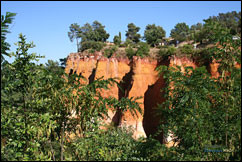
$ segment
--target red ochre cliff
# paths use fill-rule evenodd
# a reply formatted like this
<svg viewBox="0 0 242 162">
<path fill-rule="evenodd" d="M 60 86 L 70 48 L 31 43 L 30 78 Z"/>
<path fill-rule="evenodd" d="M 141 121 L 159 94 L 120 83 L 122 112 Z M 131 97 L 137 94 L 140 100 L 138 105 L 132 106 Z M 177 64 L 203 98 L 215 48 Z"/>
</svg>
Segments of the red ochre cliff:
<svg viewBox="0 0 242 162">
<path fill-rule="evenodd" d="M 144 112 L 142 116 L 137 111 L 138 117 L 133 117 L 129 111 L 125 112 L 121 117 L 119 113 L 116 113 L 109 110 L 109 115 L 110 119 L 103 120 L 106 123 L 112 123 L 110 122 L 119 123 L 119 127 L 120 126 L 131 126 L 134 128 L 134 132 L 133 137 L 136 139 L 141 136 L 145 137 L 153 135 L 157 132 L 157 128 L 161 119 L 160 117 L 156 115 L 156 106 L 161 103 L 165 100 L 162 93 L 161 94 L 161 89 L 165 87 L 165 82 L 162 75 L 160 77 L 155 69 L 159 65 L 173 66 L 178 65 L 182 67 L 181 70 L 183 71 L 185 66 L 191 66 L 196 69 L 196 65 L 194 61 L 186 57 L 178 57 L 174 56 L 169 60 L 159 62 L 156 60 L 145 58 L 142 59 L 134 56 L 132 61 L 126 59 L 112 58 L 106 58 L 102 56 L 102 53 L 96 51 L 95 55 L 84 56 L 80 53 L 71 53 L 68 57 L 65 72 L 69 74 L 69 73 L 73 73 L 80 74 L 86 78 L 87 78 L 87 81 L 82 81 L 82 83 L 89 84 L 94 80 L 103 76 L 105 80 L 106 79 L 115 77 L 119 79 L 120 86 L 124 89 L 124 92 L 120 91 L 116 84 L 109 88 L 111 89 L 102 92 L 103 97 L 107 97 L 112 96 L 120 100 L 123 97 L 137 97 L 142 96 L 143 98 L 139 100 L 141 109 Z M 216 63 L 212 63 L 208 68 L 210 68 L 210 71 L 213 77 L 217 77 L 219 75 L 217 71 L 218 66 Z M 162 132 L 156 137 L 159 141 L 164 142 Z M 119 122 L 118 122 L 118 118 L 120 118 Z"/>
</svg>

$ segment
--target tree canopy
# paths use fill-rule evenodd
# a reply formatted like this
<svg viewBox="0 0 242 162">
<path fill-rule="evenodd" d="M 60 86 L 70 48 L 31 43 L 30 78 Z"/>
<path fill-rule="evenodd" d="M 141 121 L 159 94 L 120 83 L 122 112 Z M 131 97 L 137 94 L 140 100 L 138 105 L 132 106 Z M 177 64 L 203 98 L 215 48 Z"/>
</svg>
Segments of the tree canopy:
<svg viewBox="0 0 242 162">
<path fill-rule="evenodd" d="M 71 42 L 73 42 L 74 39 L 76 39 L 77 49 L 77 53 L 79 50 L 79 44 L 78 40 L 81 36 L 80 26 L 76 23 L 72 24 L 71 25 L 69 28 L 70 28 L 70 32 L 68 32 L 68 36 L 69 36 Z"/>
<path fill-rule="evenodd" d="M 9 30 L 9 25 L 11 24 L 13 20 L 16 15 L 16 13 L 6 12 L 6 15 L 1 15 L 1 64 L 5 59 L 3 55 L 10 56 L 8 52 L 7 51 L 9 50 L 10 46 L 10 44 L 6 42 L 6 34 L 11 32 Z"/>
<path fill-rule="evenodd" d="M 82 42 L 87 41 L 96 41 L 105 42 L 109 37 L 109 35 L 104 28 L 106 27 L 104 26 L 100 23 L 101 22 L 96 21 L 95 20 L 91 26 L 89 23 L 83 24 L 85 25 L 81 27 L 81 32 Z"/>
<path fill-rule="evenodd" d="M 140 29 L 140 27 L 138 27 L 133 23 L 129 23 L 127 27 L 128 27 L 128 31 L 126 31 L 126 38 L 130 40 L 134 43 L 137 43 L 141 40 L 139 40 L 141 37 L 140 33 L 139 35 L 138 33 Z"/>
<path fill-rule="evenodd" d="M 154 47 L 158 42 L 159 41 L 161 41 L 163 37 L 165 37 L 166 32 L 164 30 L 161 26 L 157 26 L 154 24 L 150 25 L 149 23 L 146 27 L 144 34 L 144 38 L 147 42 L 150 45 Z"/>
<path fill-rule="evenodd" d="M 173 39 L 174 37 L 174 39 L 179 41 L 180 42 L 185 41 L 187 38 L 189 34 L 189 27 L 186 23 L 182 22 L 184 23 L 177 23 L 174 28 L 174 29 L 171 30 L 171 34 L 170 34 Z"/>
<path fill-rule="evenodd" d="M 239 22 L 241 18 L 241 11 L 239 12 L 233 11 L 231 12 L 223 13 L 219 13 L 219 15 L 217 16 L 210 16 L 209 19 L 211 19 L 211 20 L 219 22 L 223 27 L 230 29 L 230 33 L 233 35 L 235 35 L 240 32 L 241 29 L 241 25 L 239 25 Z"/>
<path fill-rule="evenodd" d="M 113 41 L 115 45 L 120 45 L 121 41 L 121 33 L 120 31 L 118 36 L 116 35 L 114 36 Z"/>
</svg>

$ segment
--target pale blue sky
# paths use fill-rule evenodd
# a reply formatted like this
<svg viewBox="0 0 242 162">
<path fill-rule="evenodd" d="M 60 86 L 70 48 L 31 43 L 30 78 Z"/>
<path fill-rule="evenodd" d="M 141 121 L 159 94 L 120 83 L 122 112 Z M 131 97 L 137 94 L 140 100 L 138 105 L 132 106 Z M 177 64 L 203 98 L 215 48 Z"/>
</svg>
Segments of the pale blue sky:
<svg viewBox="0 0 242 162">
<path fill-rule="evenodd" d="M 125 40 L 125 33 L 127 30 L 127 25 L 132 22 L 141 28 L 139 33 L 143 36 L 146 25 L 154 23 L 163 27 L 166 32 L 166 36 L 169 37 L 171 29 L 179 22 L 184 22 L 190 26 L 199 22 L 202 22 L 210 16 L 216 16 L 220 13 L 224 13 L 234 11 L 241 11 L 241 1 L 159 1 L 14 1 L 1 1 L 1 15 L 5 15 L 6 11 L 17 13 L 14 22 L 10 27 L 11 31 L 7 36 L 7 40 L 11 46 L 11 51 L 16 51 L 16 46 L 13 44 L 18 41 L 19 32 L 25 34 L 28 42 L 33 41 L 36 47 L 29 51 L 42 55 L 46 57 L 39 62 L 44 63 L 49 59 L 59 61 L 59 59 L 68 56 L 69 53 L 76 52 L 76 44 L 70 42 L 67 34 L 70 24 L 77 23 L 82 26 L 87 22 L 91 24 L 94 20 L 97 20 L 105 26 L 106 31 L 110 34 L 109 41 L 113 41 L 114 35 L 118 35 L 120 31 L 122 35 L 122 40 Z M 11 62 L 13 59 L 6 59 Z"/>
</svg>

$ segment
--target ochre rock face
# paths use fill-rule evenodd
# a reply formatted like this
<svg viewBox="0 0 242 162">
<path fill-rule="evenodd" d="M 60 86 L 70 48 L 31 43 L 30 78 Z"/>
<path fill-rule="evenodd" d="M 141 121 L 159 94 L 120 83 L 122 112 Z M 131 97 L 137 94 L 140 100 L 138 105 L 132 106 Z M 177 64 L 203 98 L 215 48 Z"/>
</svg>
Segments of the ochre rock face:
<svg viewBox="0 0 242 162">
<path fill-rule="evenodd" d="M 142 59 L 135 57 L 131 63 L 128 59 L 106 58 L 102 56 L 81 56 L 80 53 L 71 53 L 68 57 L 67 61 L 67 65 L 65 71 L 67 73 L 73 73 L 80 74 L 89 80 L 85 83 L 87 84 L 91 82 L 95 79 L 99 78 L 103 76 L 103 79 L 114 78 L 114 77 L 119 78 L 118 82 L 119 82 L 124 90 L 123 92 L 115 85 L 111 87 L 107 90 L 102 91 L 102 96 L 107 97 L 111 96 L 117 99 L 121 99 L 123 97 L 129 97 L 127 98 L 143 96 L 143 98 L 138 101 L 143 112 L 144 112 L 144 93 L 148 90 L 148 86 L 154 84 L 158 79 L 158 73 L 154 70 L 157 66 L 157 60 Z M 146 137 L 143 126 L 142 122 L 143 120 L 143 116 L 137 112 L 138 117 L 131 116 L 133 115 L 128 111 L 122 114 L 116 114 L 120 116 L 119 126 L 133 126 L 134 129 L 134 133 L 133 137 L 136 138 L 142 136 Z M 112 121 L 117 122 L 114 116 L 116 115 L 110 109 L 108 113 L 110 118 L 103 121 L 106 123 L 110 123 Z"/>
<path fill-rule="evenodd" d="M 154 135 L 157 131 L 157 128 L 161 119 L 160 117 L 156 115 L 156 109 L 157 105 L 165 101 L 164 94 L 159 91 L 165 87 L 165 81 L 162 76 L 163 75 L 159 76 L 157 71 L 155 71 L 155 68 L 160 65 L 165 65 L 171 67 L 177 65 L 181 66 L 183 72 L 184 71 L 184 67 L 189 66 L 196 67 L 195 63 L 191 60 L 186 57 L 173 57 L 169 60 L 158 62 L 155 60 L 151 60 L 146 58 L 142 59 L 134 56 L 132 62 L 127 59 L 106 58 L 99 54 L 91 56 L 83 56 L 79 53 L 71 53 L 68 57 L 67 61 L 67 65 L 65 71 L 67 73 L 73 73 L 80 74 L 88 79 L 86 84 L 90 83 L 94 80 L 103 76 L 103 79 L 114 78 L 114 77 L 119 78 L 118 82 L 119 82 L 124 91 L 121 91 L 116 85 L 112 86 L 109 90 L 102 91 L 102 96 L 107 97 L 111 96 L 117 99 L 121 99 L 123 97 L 128 97 L 128 98 L 141 96 L 144 98 L 137 100 L 140 102 L 140 106 L 144 114 L 142 115 L 137 112 L 138 117 L 134 116 L 128 111 L 122 114 L 109 110 L 108 114 L 109 114 L 110 119 L 105 119 L 104 122 L 109 123 L 112 121 L 117 123 L 121 126 L 131 126 L 134 128 L 134 132 L 133 137 L 137 138 L 141 136 L 147 137 L 146 136 Z M 163 142 L 163 136 L 161 132 L 156 138 L 162 142 Z M 119 117 L 119 120 L 116 119 Z"/>
<path fill-rule="evenodd" d="M 126 89 L 128 89 L 126 94 L 125 97 L 130 97 L 128 98 L 142 96 L 143 98 L 136 100 L 141 103 L 140 106 L 142 110 L 142 112 L 144 112 L 144 95 L 147 90 L 148 90 L 148 86 L 153 84 L 157 81 L 158 77 L 158 75 L 157 71 L 155 71 L 156 66 L 157 68 L 157 60 L 141 59 L 137 57 L 133 57 L 132 68 L 132 69 L 130 77 L 132 77 L 129 86 L 131 87 Z M 123 114 L 121 121 L 121 125 L 125 125 L 132 126 L 135 130 L 133 137 L 136 138 L 143 136 L 146 137 L 146 135 L 143 126 L 143 115 L 137 112 L 137 116 L 132 116 L 130 112 L 128 111 Z"/>
<path fill-rule="evenodd" d="M 129 60 L 127 59 L 123 59 L 109 58 L 101 57 L 98 61 L 97 67 L 96 70 L 95 79 L 102 77 L 104 77 L 103 79 L 113 78 L 117 78 L 118 80 L 116 81 L 120 82 L 120 81 L 125 75 L 127 73 L 130 71 Z M 103 90 L 102 92 L 102 96 L 104 97 L 108 97 L 111 96 L 117 98 L 115 99 L 119 99 L 119 91 L 120 91 L 117 85 L 115 83 L 114 85 L 109 87 L 111 89 L 107 90 Z M 114 119 L 113 120 L 115 114 L 116 113 L 111 110 L 108 110 L 109 119 L 105 119 L 104 122 L 107 123 L 111 123 Z"/>
</svg>

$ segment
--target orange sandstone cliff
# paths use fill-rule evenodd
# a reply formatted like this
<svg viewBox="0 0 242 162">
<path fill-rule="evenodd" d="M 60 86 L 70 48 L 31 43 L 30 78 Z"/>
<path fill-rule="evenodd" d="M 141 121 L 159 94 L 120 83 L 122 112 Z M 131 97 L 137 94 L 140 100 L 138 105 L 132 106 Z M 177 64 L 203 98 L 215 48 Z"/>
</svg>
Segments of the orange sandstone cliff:
<svg viewBox="0 0 242 162">
<path fill-rule="evenodd" d="M 162 76 L 163 75 L 159 76 L 157 71 L 155 71 L 155 68 L 160 65 L 172 66 L 179 65 L 183 71 L 185 66 L 190 66 L 194 68 L 197 66 L 194 61 L 186 57 L 178 57 L 174 56 L 169 60 L 159 62 L 156 60 L 146 58 L 142 59 L 134 56 L 132 61 L 128 60 L 129 59 L 107 58 L 103 57 L 101 52 L 96 52 L 95 55 L 84 56 L 80 53 L 71 53 L 68 57 L 66 65 L 65 72 L 69 74 L 72 73 L 80 74 L 86 78 L 87 78 L 87 81 L 82 81 L 82 83 L 87 84 L 98 78 L 103 77 L 106 79 L 115 77 L 119 79 L 120 86 L 125 90 L 122 91 L 115 85 L 108 90 L 102 92 L 103 97 L 107 97 L 112 96 L 117 99 L 121 99 L 123 97 L 137 97 L 142 96 L 143 98 L 138 101 L 143 112 L 143 115 L 138 113 L 138 117 L 133 117 L 129 111 L 128 111 L 121 115 L 119 112 L 112 112 L 111 109 L 108 113 L 110 118 L 103 121 L 106 123 L 110 123 L 112 121 L 120 126 L 131 126 L 134 128 L 134 132 L 133 137 L 137 139 L 137 138 L 142 136 L 145 137 L 152 135 L 154 135 L 157 131 L 158 126 L 161 119 L 160 117 L 156 115 L 156 109 L 157 105 L 165 101 L 163 94 L 161 91 L 165 86 L 165 81 Z M 218 65 L 212 62 L 209 67 L 211 73 L 213 77 L 217 77 L 219 75 L 217 71 Z M 161 133 L 155 137 L 161 142 L 165 142 L 164 141 L 162 133 Z"/>
</svg>

